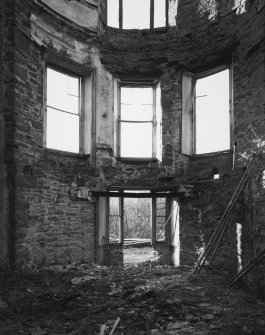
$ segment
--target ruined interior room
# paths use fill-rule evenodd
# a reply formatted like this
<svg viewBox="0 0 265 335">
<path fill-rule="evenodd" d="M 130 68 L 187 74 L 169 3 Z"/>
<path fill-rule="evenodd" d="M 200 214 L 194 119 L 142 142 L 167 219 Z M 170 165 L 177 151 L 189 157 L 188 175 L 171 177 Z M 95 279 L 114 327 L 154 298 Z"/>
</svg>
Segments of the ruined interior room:
<svg viewBox="0 0 265 335">
<path fill-rule="evenodd" d="M 33 335 L 68 334 L 229 334 L 265 334 L 265 163 L 265 2 L 261 0 L 2 0 L 0 4 L 0 236 L 0 317 L 0 334 L 29 334 Z"/>
</svg>

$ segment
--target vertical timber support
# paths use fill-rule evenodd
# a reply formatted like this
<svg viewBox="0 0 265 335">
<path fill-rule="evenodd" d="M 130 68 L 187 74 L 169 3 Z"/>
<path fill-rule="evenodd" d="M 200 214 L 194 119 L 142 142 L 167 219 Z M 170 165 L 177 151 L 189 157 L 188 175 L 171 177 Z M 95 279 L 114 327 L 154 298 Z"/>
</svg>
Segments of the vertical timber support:
<svg viewBox="0 0 265 335">
<path fill-rule="evenodd" d="M 179 224 L 179 219 L 180 209 L 177 198 L 173 198 L 171 202 L 171 209 L 172 213 L 169 226 L 169 244 L 171 249 L 172 255 L 172 259 L 175 267 L 180 265 L 180 240 L 179 235 L 180 237 Z"/>
</svg>

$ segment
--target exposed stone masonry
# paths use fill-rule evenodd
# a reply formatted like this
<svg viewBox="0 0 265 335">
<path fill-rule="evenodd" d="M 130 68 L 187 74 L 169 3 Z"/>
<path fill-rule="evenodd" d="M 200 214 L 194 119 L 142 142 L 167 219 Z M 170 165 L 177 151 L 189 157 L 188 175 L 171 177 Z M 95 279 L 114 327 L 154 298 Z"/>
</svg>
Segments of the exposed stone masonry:
<svg viewBox="0 0 265 335">
<path fill-rule="evenodd" d="M 176 187 L 183 183 L 194 184 L 194 199 L 179 199 L 181 208 L 180 245 L 181 264 L 194 264 L 218 222 L 253 152 L 260 152 L 264 144 L 264 57 L 265 53 L 264 32 L 264 19 L 265 7 L 262 1 L 200 1 L 188 0 L 170 1 L 169 10 L 170 27 L 158 28 L 151 30 L 121 30 L 102 26 L 105 17 L 103 12 L 100 23 L 93 20 L 85 27 L 63 16 L 52 2 L 21 0 L 3 0 L 1 4 L 0 46 L 2 51 L 0 61 L 0 188 L 1 237 L 0 260 L 4 262 L 39 265 L 43 263 L 97 262 L 98 246 L 98 224 L 95 198 L 71 197 L 83 189 L 85 194 L 92 190 L 105 190 L 115 187 L 147 189 L 158 187 Z M 44 82 L 45 56 L 49 52 L 89 71 L 93 70 L 95 75 L 95 124 L 94 145 L 91 155 L 76 155 L 44 149 L 43 129 L 45 98 Z M 181 153 L 182 124 L 182 72 L 187 71 L 198 73 L 225 64 L 233 66 L 233 109 L 234 120 L 233 139 L 234 151 L 222 153 L 190 157 Z M 162 125 L 162 161 L 134 162 L 114 158 L 114 78 L 159 78 L 161 83 Z M 213 266 L 236 270 L 237 266 L 236 223 L 243 223 L 243 265 L 264 245 L 264 215 L 263 210 L 264 196 L 260 181 L 254 178 L 234 212 L 229 229 Z M 214 170 L 220 175 L 220 180 L 213 180 Z M 177 26 L 173 25 L 176 12 Z M 259 283 L 265 280 L 259 275 Z"/>
</svg>

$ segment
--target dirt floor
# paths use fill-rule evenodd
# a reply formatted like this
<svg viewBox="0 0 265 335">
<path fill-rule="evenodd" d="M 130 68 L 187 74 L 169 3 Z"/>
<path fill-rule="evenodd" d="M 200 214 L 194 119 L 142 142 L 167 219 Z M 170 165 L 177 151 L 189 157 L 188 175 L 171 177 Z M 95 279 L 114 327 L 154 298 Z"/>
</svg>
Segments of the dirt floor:
<svg viewBox="0 0 265 335">
<path fill-rule="evenodd" d="M 72 334 L 130 335 L 147 334 L 157 335 L 184 334 L 196 335 L 207 334 L 213 335 L 222 334 L 232 335 L 239 334 L 265 334 L 265 303 L 239 289 L 230 289 L 227 284 L 229 278 L 222 277 L 212 273 L 201 273 L 198 277 L 193 275 L 190 268 L 175 268 L 167 266 L 159 266 L 151 267 L 148 262 L 138 266 L 130 265 L 123 269 L 114 269 L 93 265 L 73 265 L 66 267 L 55 267 L 11 273 L 1 273 L 0 286 L 0 335 L 18 334 L 41 335 Z"/>
<path fill-rule="evenodd" d="M 125 265 L 139 265 L 142 263 L 147 263 L 147 262 L 152 260 L 155 256 L 153 248 L 149 246 L 150 247 L 132 247 L 124 248 L 123 251 L 123 255 L 124 259 L 123 260 Z"/>
</svg>

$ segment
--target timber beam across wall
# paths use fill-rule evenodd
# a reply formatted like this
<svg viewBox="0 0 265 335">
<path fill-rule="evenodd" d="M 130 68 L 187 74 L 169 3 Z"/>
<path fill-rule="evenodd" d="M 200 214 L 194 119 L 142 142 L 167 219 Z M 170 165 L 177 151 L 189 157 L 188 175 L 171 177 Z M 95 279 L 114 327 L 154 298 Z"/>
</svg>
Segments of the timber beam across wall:
<svg viewBox="0 0 265 335">
<path fill-rule="evenodd" d="M 96 197 L 106 197 L 127 198 L 171 198 L 175 197 L 184 196 L 183 195 L 187 197 L 191 196 L 191 194 L 187 192 L 147 192 L 143 193 L 127 192 L 123 192 L 105 191 L 107 192 L 101 191 L 93 191 L 92 193 L 91 191 L 91 196 Z"/>
</svg>

